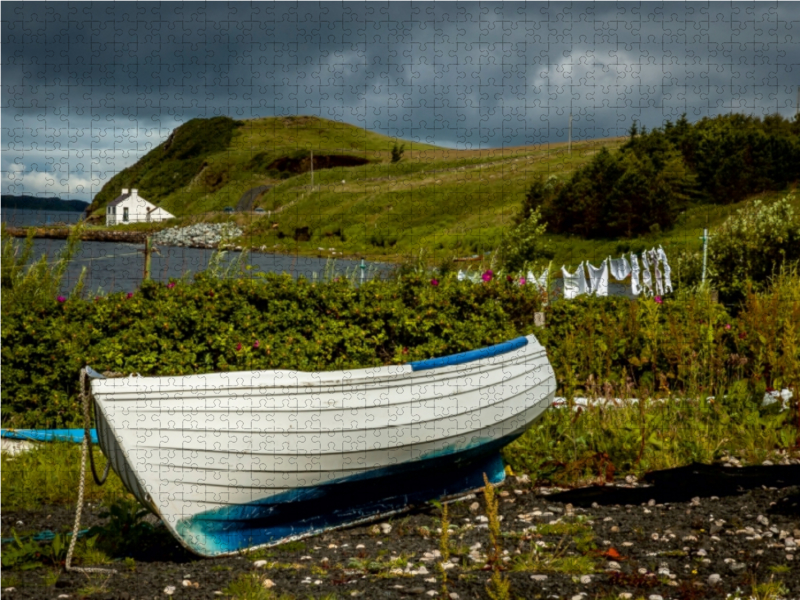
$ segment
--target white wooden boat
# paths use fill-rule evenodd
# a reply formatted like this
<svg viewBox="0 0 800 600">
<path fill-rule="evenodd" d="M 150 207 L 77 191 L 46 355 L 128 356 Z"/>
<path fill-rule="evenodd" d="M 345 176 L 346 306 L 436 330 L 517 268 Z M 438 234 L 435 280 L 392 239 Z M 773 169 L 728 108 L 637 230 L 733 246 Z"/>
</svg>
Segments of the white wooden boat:
<svg viewBox="0 0 800 600">
<path fill-rule="evenodd" d="M 160 518 L 185 547 L 203 556 L 218 556 L 260 546 L 273 545 L 329 529 L 381 517 L 417 504 L 483 487 L 483 473 L 495 484 L 504 479 L 504 469 L 498 450 L 516 438 L 551 405 L 557 384 L 543 346 L 531 335 L 491 347 L 404 365 L 336 372 L 261 371 L 220 373 L 188 376 L 104 378 L 89 368 L 100 445 L 129 490 Z"/>
</svg>

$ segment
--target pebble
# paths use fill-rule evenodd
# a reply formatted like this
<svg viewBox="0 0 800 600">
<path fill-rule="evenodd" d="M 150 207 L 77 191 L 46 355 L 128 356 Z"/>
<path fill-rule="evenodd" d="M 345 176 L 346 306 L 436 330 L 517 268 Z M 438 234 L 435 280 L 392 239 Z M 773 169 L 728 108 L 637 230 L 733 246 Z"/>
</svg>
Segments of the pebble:
<svg viewBox="0 0 800 600">
<path fill-rule="evenodd" d="M 584 575 L 580 577 L 580 583 L 586 585 L 590 584 L 592 581 L 592 576 L 590 575 Z"/>
<path fill-rule="evenodd" d="M 61 599 L 65 599 L 70 597 L 70 595 L 68 594 L 60 594 L 57 598 Z"/>
<path fill-rule="evenodd" d="M 169 596 L 171 596 L 175 594 L 176 588 L 175 586 L 168 586 L 164 588 L 163 593 Z"/>
<path fill-rule="evenodd" d="M 631 600 L 633 597 L 633 593 L 623 592 L 618 595 L 619 599 L 622 600 Z"/>
<path fill-rule="evenodd" d="M 720 575 L 715 573 L 709 576 L 707 581 L 709 586 L 714 586 L 720 583 L 722 579 Z"/>
<path fill-rule="evenodd" d="M 744 563 L 738 563 L 734 561 L 729 564 L 729 568 L 732 572 L 737 573 L 744 571 L 746 568 L 746 564 Z"/>
<path fill-rule="evenodd" d="M 362 544 L 358 544 L 356 547 L 356 549 L 364 549 L 365 547 L 366 546 Z"/>
<path fill-rule="evenodd" d="M 663 600 L 663 596 L 657 594 L 653 594 L 648 597 L 648 600 Z"/>
<path fill-rule="evenodd" d="M 392 526 L 388 523 L 383 523 L 379 525 L 381 531 L 384 535 L 388 535 L 392 530 Z"/>
<path fill-rule="evenodd" d="M 274 587 L 276 585 L 271 579 L 265 578 L 262 582 L 263 587 L 267 589 Z"/>
<path fill-rule="evenodd" d="M 258 568 L 266 566 L 267 562 L 266 560 L 258 560 L 253 563 L 254 568 Z M 301 560 L 305 558 L 307 557 L 302 557 Z"/>
<path fill-rule="evenodd" d="M 457 600 L 460 598 L 459 594 L 455 592 L 451 592 L 448 597 L 452 600 Z"/>
<path fill-rule="evenodd" d="M 621 570 L 621 564 L 615 561 L 609 561 L 607 564 L 607 569 L 612 570 L 618 571 Z"/>
<path fill-rule="evenodd" d="M 548 575 L 537 574 L 535 575 L 531 575 L 531 579 L 534 581 L 542 582 L 548 579 Z"/>
</svg>

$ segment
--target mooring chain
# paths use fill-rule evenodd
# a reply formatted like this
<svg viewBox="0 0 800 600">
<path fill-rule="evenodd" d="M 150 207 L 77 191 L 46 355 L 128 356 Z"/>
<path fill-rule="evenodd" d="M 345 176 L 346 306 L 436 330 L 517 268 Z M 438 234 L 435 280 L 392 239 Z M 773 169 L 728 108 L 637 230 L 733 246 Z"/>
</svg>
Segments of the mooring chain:
<svg viewBox="0 0 800 600">
<path fill-rule="evenodd" d="M 65 570 L 87 573 L 95 572 L 113 574 L 118 572 L 114 569 L 110 569 L 95 567 L 72 567 L 71 562 L 79 532 L 85 490 L 86 468 L 86 455 L 92 456 L 90 445 L 91 442 L 89 412 L 90 398 L 86 391 L 86 368 L 81 371 L 80 379 L 81 397 L 84 410 L 84 438 L 82 444 L 79 489 L 75 521 L 65 563 Z M 108 461 L 102 482 L 98 480 L 95 470 L 93 459 L 90 458 L 94 479 L 101 486 L 108 476 L 110 461 Z"/>
</svg>

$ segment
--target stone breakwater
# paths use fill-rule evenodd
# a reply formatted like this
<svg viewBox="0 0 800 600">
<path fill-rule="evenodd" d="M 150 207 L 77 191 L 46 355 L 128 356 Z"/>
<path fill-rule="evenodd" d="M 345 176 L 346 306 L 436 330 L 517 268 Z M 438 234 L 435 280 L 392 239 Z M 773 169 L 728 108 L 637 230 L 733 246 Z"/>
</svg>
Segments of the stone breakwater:
<svg viewBox="0 0 800 600">
<path fill-rule="evenodd" d="M 176 246 L 200 248 L 217 248 L 221 241 L 233 239 L 242 235 L 242 230 L 232 224 L 225 223 L 221 224 L 199 224 L 181 228 L 177 227 L 163 230 L 151 236 L 152 243 L 168 246 Z"/>
<path fill-rule="evenodd" d="M 81 234 L 81 241 L 88 241 L 110 242 L 131 243 L 144 243 L 146 238 L 146 233 L 141 231 L 107 230 L 100 230 L 86 229 Z M 34 227 L 34 238 L 57 239 L 66 239 L 70 233 L 70 229 L 66 227 Z M 27 237 L 30 227 L 7 227 L 7 232 L 14 237 Z"/>
</svg>

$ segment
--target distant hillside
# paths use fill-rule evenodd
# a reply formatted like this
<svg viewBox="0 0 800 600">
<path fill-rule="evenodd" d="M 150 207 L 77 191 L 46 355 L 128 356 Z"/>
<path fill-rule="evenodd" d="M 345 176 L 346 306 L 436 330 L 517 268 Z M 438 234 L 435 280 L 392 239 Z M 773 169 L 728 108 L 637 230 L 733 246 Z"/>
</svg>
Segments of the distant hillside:
<svg viewBox="0 0 800 600">
<path fill-rule="evenodd" d="M 139 195 L 179 217 L 176 224 L 189 223 L 201 216 L 207 220 L 236 219 L 246 232 L 241 244 L 270 248 L 278 252 L 329 253 L 370 256 L 418 255 L 422 247 L 444 255 L 465 256 L 494 249 L 519 209 L 533 178 L 540 174 L 568 174 L 589 161 L 603 146 L 613 150 L 625 142 L 625 138 L 573 141 L 571 154 L 566 143 L 545 144 L 478 150 L 458 150 L 393 138 L 349 124 L 308 116 L 235 120 L 225 117 L 191 120 L 174 130 L 167 140 L 111 179 L 95 197 L 90 210 L 99 223 L 107 205 L 125 188 L 137 188 Z M 263 208 L 264 214 L 251 212 L 223 215 L 224 207 Z M 400 162 L 392 162 L 392 149 L 397 143 L 404 146 Z"/>
<path fill-rule="evenodd" d="M 57 197 L 44 198 L 25 195 L 17 195 L 3 194 L 0 198 L 0 208 L 7 209 L 15 208 L 19 209 L 53 211 L 66 211 L 83 212 L 90 204 L 79 200 L 63 200 Z"/>
</svg>

